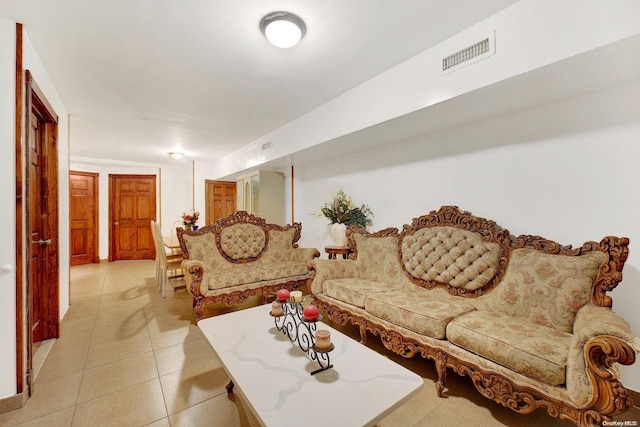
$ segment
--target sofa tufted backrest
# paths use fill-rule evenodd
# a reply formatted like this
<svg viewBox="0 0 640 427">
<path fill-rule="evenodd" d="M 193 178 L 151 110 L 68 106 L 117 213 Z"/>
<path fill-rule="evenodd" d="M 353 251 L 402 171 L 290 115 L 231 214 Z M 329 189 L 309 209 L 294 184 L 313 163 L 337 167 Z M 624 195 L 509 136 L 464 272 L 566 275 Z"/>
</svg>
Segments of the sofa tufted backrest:
<svg viewBox="0 0 640 427">
<path fill-rule="evenodd" d="M 427 281 L 432 281 L 449 284 L 454 287 L 472 291 L 484 286 L 496 275 L 501 251 L 499 244 L 492 242 L 485 242 L 479 234 L 449 226 L 437 226 L 417 230 L 415 233 L 404 236 L 401 243 L 401 257 L 405 270 L 415 278 Z"/>
<path fill-rule="evenodd" d="M 220 246 L 224 254 L 234 260 L 242 260 L 259 257 L 264 250 L 267 240 L 265 232 L 262 227 L 252 224 L 239 223 L 220 229 Z"/>
</svg>

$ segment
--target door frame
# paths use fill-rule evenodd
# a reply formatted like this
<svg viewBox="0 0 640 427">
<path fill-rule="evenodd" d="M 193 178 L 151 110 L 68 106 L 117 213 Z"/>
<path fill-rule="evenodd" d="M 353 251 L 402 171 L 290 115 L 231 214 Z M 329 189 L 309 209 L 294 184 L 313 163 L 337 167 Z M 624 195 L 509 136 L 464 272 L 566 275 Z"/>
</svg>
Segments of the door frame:
<svg viewBox="0 0 640 427">
<path fill-rule="evenodd" d="M 57 148 L 58 118 L 52 106 L 34 80 L 29 70 L 25 70 L 25 107 L 24 111 L 25 123 L 25 144 L 24 163 L 21 167 L 24 178 L 24 200 L 22 206 L 25 227 L 21 237 L 21 242 L 25 242 L 25 267 L 26 289 L 20 285 L 20 295 L 26 294 L 26 305 L 21 307 L 17 319 L 22 317 L 22 327 L 26 326 L 26 338 L 23 331 L 17 334 L 26 339 L 26 375 L 18 368 L 18 375 L 26 377 L 27 388 L 30 396 L 33 389 L 33 374 L 32 370 L 33 350 L 32 287 L 31 279 L 33 267 L 31 263 L 31 248 L 30 175 L 27 169 L 30 165 L 29 131 L 31 124 L 31 112 L 36 111 L 43 121 L 45 126 L 45 143 L 47 153 L 45 165 L 45 172 L 47 189 L 41 189 L 47 192 L 48 202 L 46 206 L 48 235 L 52 242 L 49 248 L 50 253 L 46 265 L 46 275 L 48 294 L 47 315 L 51 322 L 51 337 L 59 337 L 59 292 L 60 286 L 59 269 L 58 177 Z M 23 348 L 25 343 L 18 346 L 18 358 L 24 358 Z"/>
</svg>

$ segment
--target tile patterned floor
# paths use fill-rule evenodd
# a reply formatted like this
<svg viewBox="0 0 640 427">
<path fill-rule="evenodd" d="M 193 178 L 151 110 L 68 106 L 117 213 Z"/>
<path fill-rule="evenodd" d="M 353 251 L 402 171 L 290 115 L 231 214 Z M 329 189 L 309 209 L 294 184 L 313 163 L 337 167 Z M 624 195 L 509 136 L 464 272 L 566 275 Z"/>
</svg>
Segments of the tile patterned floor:
<svg viewBox="0 0 640 427">
<path fill-rule="evenodd" d="M 173 292 L 169 291 L 166 300 L 160 296 L 154 283 L 154 264 L 150 261 L 108 263 L 74 267 L 71 271 L 71 306 L 61 323 L 61 338 L 54 343 L 35 381 L 34 394 L 24 408 L 0 415 L 0 426 L 198 426 L 251 427 L 259 425 L 246 403 L 236 396 L 228 397 L 224 387 L 228 380 L 217 358 L 206 340 L 195 324 L 190 295 L 183 289 Z M 458 425 L 471 426 L 572 426 L 568 422 L 550 418 L 543 410 L 527 416 L 521 416 L 480 396 L 467 378 L 449 374 L 447 398 L 437 398 L 434 384 L 437 377 L 433 363 L 418 359 L 403 359 L 385 350 L 376 337 L 371 337 L 369 345 L 424 377 L 425 385 L 418 395 L 379 423 L 378 427 Z M 214 315 L 259 304 L 256 298 L 234 309 L 216 305 L 207 309 L 205 315 Z M 640 411 L 633 409 L 620 420 L 640 420 Z M 357 329 L 340 328 L 353 337 L 357 337 Z"/>
</svg>

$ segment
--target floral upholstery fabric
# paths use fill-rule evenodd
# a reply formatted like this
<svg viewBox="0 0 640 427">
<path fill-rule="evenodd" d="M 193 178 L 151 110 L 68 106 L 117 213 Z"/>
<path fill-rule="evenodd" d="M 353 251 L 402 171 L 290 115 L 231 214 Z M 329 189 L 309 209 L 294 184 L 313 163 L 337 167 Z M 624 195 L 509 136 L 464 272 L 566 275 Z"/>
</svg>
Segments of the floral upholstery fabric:
<svg viewBox="0 0 640 427">
<path fill-rule="evenodd" d="M 487 309 L 494 313 L 525 319 L 532 323 L 571 333 L 576 312 L 584 305 L 590 301 L 594 280 L 598 273 L 600 265 L 608 259 L 604 252 L 593 252 L 578 256 L 548 254 L 530 249 L 517 249 L 512 252 L 507 271 L 497 288 L 489 294 Z"/>
<path fill-rule="evenodd" d="M 452 301 L 447 301 L 443 298 L 431 298 L 431 295 L 435 296 L 439 294 L 420 288 L 413 290 L 406 290 L 402 289 L 380 294 L 372 294 L 367 297 L 365 303 L 365 310 L 375 316 L 418 333 L 440 339 L 444 339 L 446 335 L 446 326 L 452 320 L 462 314 L 475 310 L 473 306 L 455 297 L 450 297 Z"/>
<path fill-rule="evenodd" d="M 357 246 L 357 258 L 358 278 L 387 283 L 393 286 L 404 285 L 409 282 L 403 270 L 398 257 L 398 239 L 392 236 L 384 237 L 366 237 L 359 234 L 354 234 L 354 238 Z"/>
<path fill-rule="evenodd" d="M 276 263 L 280 263 L 291 260 L 292 252 L 294 251 L 293 244 L 293 240 L 295 236 L 295 229 L 292 228 L 286 231 L 274 230 L 269 230 L 269 241 L 265 250 L 259 261 L 264 264 Z"/>
<path fill-rule="evenodd" d="M 201 234 L 200 235 L 192 236 L 185 234 L 182 235 L 187 251 L 186 256 L 192 260 L 199 260 L 203 262 L 208 269 L 217 270 L 228 264 L 228 263 L 219 252 L 218 247 L 217 249 L 214 232 Z"/>
<path fill-rule="evenodd" d="M 497 243 L 483 241 L 479 234 L 453 227 L 440 226 L 420 229 L 412 235 L 408 235 L 403 238 L 401 247 L 402 261 L 406 270 L 415 277 L 427 281 L 435 281 L 449 284 L 455 287 L 474 290 L 486 285 L 496 274 L 500 255 L 500 247 Z"/>
<path fill-rule="evenodd" d="M 357 265 L 355 261 L 351 260 L 341 260 L 337 262 L 333 260 L 321 259 L 314 259 L 311 264 L 315 271 L 314 279 L 311 283 L 310 288 L 311 293 L 316 297 L 324 293 L 324 282 L 332 279 L 353 277 L 357 277 Z"/>
<path fill-rule="evenodd" d="M 250 284 L 248 283 L 257 282 L 262 280 L 262 275 L 260 270 L 255 268 L 249 264 L 237 264 L 233 269 L 229 269 L 219 272 L 213 271 L 209 272 L 203 277 L 203 281 L 207 281 L 207 289 L 211 290 L 225 288 L 237 285 Z"/>
<path fill-rule="evenodd" d="M 282 263 L 264 264 L 255 269 L 260 272 L 261 280 L 270 280 L 280 278 L 284 278 L 302 275 L 308 273 L 308 268 L 306 263 L 294 262 L 280 262 Z"/>
<path fill-rule="evenodd" d="M 446 334 L 447 338 L 450 342 L 531 378 L 555 385 L 560 385 L 565 383 L 567 361 L 572 335 L 555 329 L 533 324 L 529 320 L 493 315 L 487 312 L 471 312 L 451 321 L 447 327 Z"/>
<path fill-rule="evenodd" d="M 223 251 L 226 255 L 235 260 L 239 260 L 257 257 L 265 249 L 266 237 L 264 230 L 260 227 L 252 224 L 247 224 L 239 223 L 223 228 L 220 232 L 220 244 Z"/>
<path fill-rule="evenodd" d="M 365 279 L 351 278 L 339 279 L 326 280 L 323 286 L 325 294 L 331 297 L 348 303 L 361 308 L 365 308 L 365 301 L 367 297 L 372 294 L 391 291 L 395 288 L 387 283 Z M 333 261 L 338 263 L 342 261 Z"/>
</svg>

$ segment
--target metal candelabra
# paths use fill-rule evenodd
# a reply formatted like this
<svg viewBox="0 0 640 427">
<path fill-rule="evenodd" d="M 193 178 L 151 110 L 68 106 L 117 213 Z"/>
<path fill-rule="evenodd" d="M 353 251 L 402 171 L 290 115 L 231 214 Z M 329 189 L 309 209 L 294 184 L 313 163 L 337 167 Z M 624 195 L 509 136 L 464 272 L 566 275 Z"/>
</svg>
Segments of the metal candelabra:
<svg viewBox="0 0 640 427">
<path fill-rule="evenodd" d="M 288 302 L 282 302 L 283 314 L 279 316 L 272 315 L 274 318 L 276 328 L 280 331 L 291 341 L 296 343 L 302 351 L 306 352 L 312 360 L 316 360 L 321 368 L 311 372 L 311 376 L 333 367 L 330 361 L 329 352 L 334 348 L 333 343 L 328 350 L 323 350 L 316 349 L 315 342 L 315 334 L 317 327 L 316 323 L 323 317 L 320 314 L 315 321 L 304 320 L 302 302 Z"/>
</svg>

